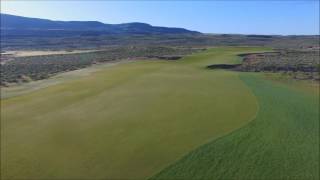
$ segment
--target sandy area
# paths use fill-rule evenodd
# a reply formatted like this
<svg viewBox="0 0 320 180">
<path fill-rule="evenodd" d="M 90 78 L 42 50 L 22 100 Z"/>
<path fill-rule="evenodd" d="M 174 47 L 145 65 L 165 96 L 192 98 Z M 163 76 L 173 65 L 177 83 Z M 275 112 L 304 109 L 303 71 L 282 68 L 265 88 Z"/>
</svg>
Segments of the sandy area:
<svg viewBox="0 0 320 180">
<path fill-rule="evenodd" d="M 28 51 L 24 50 L 26 51 L 6 51 L 5 54 L 12 55 L 14 57 L 21 57 L 34 56 L 49 55 L 66 54 L 73 54 L 80 53 L 95 52 L 100 50 L 79 50 L 67 51 L 63 50 L 57 51 Z"/>
</svg>

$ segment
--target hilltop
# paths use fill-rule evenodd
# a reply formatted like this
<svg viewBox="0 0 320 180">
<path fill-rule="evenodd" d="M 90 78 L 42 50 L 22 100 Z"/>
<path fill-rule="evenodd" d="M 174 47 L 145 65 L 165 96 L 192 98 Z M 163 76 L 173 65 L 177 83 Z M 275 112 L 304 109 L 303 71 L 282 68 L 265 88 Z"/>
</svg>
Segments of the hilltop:
<svg viewBox="0 0 320 180">
<path fill-rule="evenodd" d="M 153 26 L 149 24 L 137 22 L 118 24 L 107 24 L 97 21 L 56 21 L 45 19 L 24 17 L 6 14 L 1 14 L 1 30 L 10 35 L 27 35 L 38 34 L 45 35 L 49 36 L 54 34 L 65 35 L 75 34 L 82 35 L 90 34 L 94 35 L 117 34 L 140 34 L 144 35 L 157 34 L 200 34 L 200 32 L 188 30 L 183 28 L 179 28 L 163 27 Z"/>
</svg>

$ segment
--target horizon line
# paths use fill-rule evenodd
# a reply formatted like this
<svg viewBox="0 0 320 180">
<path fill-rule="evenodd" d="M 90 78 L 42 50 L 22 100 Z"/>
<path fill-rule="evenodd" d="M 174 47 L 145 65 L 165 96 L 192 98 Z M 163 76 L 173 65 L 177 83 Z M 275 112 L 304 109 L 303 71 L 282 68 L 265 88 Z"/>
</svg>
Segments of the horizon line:
<svg viewBox="0 0 320 180">
<path fill-rule="evenodd" d="M 159 26 L 151 24 L 153 23 L 141 22 L 126 22 L 113 24 L 95 20 L 66 20 L 54 19 L 37 17 L 33 17 L 21 15 L 5 13 L 0 12 L 0 15 L 5 14 L 3 15 L 19 16 L 17 17 L 29 18 L 45 20 L 53 21 L 70 22 L 97 22 L 108 25 L 116 25 L 123 24 L 136 23 L 140 23 L 147 24 L 154 27 L 159 27 L 176 28 L 180 28 L 185 29 L 190 31 L 194 31 L 198 32 L 202 34 L 211 35 L 253 35 L 257 35 L 276 36 L 320 36 L 320 32 L 317 34 L 265 34 L 249 33 L 245 33 L 227 32 L 203 32 L 196 30 L 192 30 L 187 28 L 181 27 L 160 26 Z"/>
</svg>

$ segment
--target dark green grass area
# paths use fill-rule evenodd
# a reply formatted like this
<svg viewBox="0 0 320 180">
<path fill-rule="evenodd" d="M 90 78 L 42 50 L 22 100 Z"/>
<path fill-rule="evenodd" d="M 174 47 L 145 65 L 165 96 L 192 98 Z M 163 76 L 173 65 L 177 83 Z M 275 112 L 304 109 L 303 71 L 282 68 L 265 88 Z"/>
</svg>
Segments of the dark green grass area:
<svg viewBox="0 0 320 180">
<path fill-rule="evenodd" d="M 299 179 L 299 180 L 312 179 L 319 180 L 319 95 L 301 91 L 294 86 L 281 84 L 266 80 L 259 75 L 248 73 L 244 73 L 239 76 L 252 90 L 259 102 L 259 111 L 255 120 L 243 128 L 199 148 L 179 160 L 150 179 L 242 179 L 246 180 L 251 179 L 265 179 L 269 180 L 278 179 Z"/>
</svg>

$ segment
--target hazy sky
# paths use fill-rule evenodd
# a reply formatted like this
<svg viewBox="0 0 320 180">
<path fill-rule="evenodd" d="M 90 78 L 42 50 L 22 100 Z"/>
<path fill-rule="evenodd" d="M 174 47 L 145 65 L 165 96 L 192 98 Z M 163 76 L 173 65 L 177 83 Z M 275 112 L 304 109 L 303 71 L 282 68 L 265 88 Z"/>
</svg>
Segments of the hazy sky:
<svg viewBox="0 0 320 180">
<path fill-rule="evenodd" d="M 208 33 L 231 33 L 254 34 L 319 34 L 319 0 L 312 0 L 298 1 L 294 0 L 262 1 L 258 0 L 240 1 L 222 1 L 216 0 L 208 1 L 142 1 L 138 0 L 134 1 L 71 1 L 59 0 L 61 1 L 43 1 L 1 0 L 1 12 L 16 15 L 32 17 L 45 18 L 55 20 L 95 20 L 108 23 L 143 22 L 158 26 L 181 27 Z"/>
</svg>

